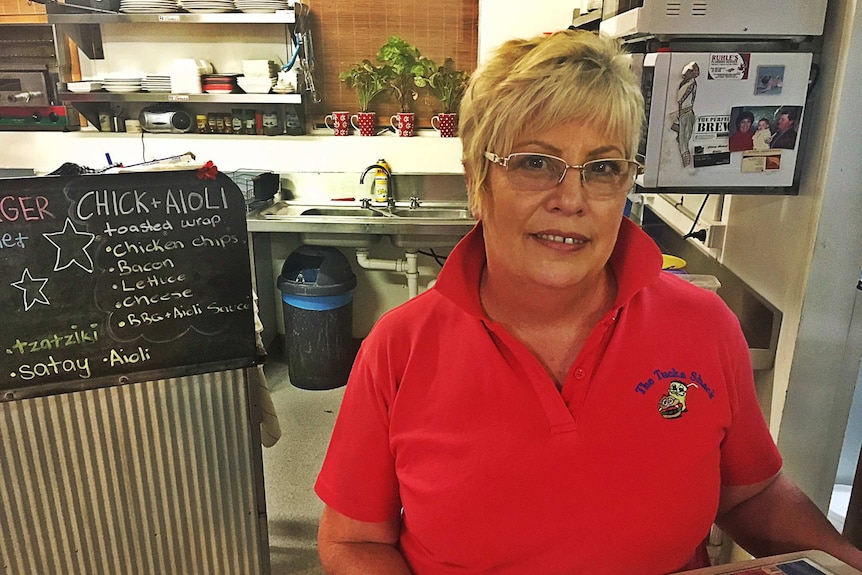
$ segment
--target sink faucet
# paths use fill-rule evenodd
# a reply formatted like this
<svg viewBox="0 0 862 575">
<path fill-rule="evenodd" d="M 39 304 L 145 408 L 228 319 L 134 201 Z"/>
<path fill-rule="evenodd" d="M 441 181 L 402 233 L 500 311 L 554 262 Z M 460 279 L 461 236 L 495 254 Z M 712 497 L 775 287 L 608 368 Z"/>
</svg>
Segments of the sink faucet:
<svg viewBox="0 0 862 575">
<path fill-rule="evenodd" d="M 391 212 L 395 207 L 395 197 L 394 182 L 391 171 L 388 167 L 378 163 L 374 163 L 365 168 L 360 177 L 359 183 L 364 185 L 364 179 L 368 172 L 378 169 L 382 170 L 386 175 L 390 187 L 387 199 L 387 207 Z M 369 207 L 362 203 L 363 207 Z"/>
<path fill-rule="evenodd" d="M 386 174 L 387 178 L 391 178 L 392 175 L 390 170 L 387 167 L 377 163 L 367 166 L 363 172 L 360 177 L 359 183 L 364 185 L 364 179 L 368 172 L 372 170 L 378 169 L 382 169 Z"/>
<path fill-rule="evenodd" d="M 360 205 L 361 207 L 388 217 L 396 217 L 396 214 L 392 211 L 395 206 L 394 200 L 390 198 L 387 203 L 386 209 L 374 206 L 373 207 L 371 198 L 360 198 Z"/>
</svg>

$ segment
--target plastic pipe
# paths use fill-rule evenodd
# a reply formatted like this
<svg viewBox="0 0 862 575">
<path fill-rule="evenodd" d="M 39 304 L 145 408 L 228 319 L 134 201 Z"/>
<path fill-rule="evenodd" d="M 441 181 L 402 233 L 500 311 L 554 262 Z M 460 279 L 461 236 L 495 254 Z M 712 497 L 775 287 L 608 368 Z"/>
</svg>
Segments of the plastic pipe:
<svg viewBox="0 0 862 575">
<path fill-rule="evenodd" d="M 405 259 L 390 260 L 380 259 L 374 259 L 369 257 L 369 250 L 366 248 L 356 248 L 357 263 L 364 269 L 392 271 L 407 271 Z"/>
<path fill-rule="evenodd" d="M 412 298 L 418 295 L 419 289 L 418 254 L 416 250 L 408 250 L 405 255 L 407 259 L 402 259 L 390 260 L 369 258 L 369 249 L 365 248 L 356 248 L 357 263 L 364 269 L 389 271 L 404 271 L 407 279 L 408 298 Z"/>
<path fill-rule="evenodd" d="M 414 250 L 410 250 L 406 252 L 407 269 L 406 274 L 407 278 L 408 294 L 408 298 L 412 298 L 418 295 L 419 276 L 418 269 L 418 253 Z"/>
</svg>

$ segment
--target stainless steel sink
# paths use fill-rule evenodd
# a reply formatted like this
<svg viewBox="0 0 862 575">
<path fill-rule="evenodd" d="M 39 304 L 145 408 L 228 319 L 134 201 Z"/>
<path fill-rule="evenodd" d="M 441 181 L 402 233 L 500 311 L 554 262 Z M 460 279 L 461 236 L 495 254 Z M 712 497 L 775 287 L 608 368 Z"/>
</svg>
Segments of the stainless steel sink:
<svg viewBox="0 0 862 575">
<path fill-rule="evenodd" d="M 400 209 L 393 210 L 393 214 L 398 217 L 417 218 L 430 218 L 448 220 L 457 220 L 472 219 L 472 217 L 467 209 L 451 208 L 443 208 L 420 207 L 416 208 Z"/>
<path fill-rule="evenodd" d="M 318 216 L 341 217 L 384 217 L 381 213 L 366 209 L 350 207 L 315 207 L 306 209 L 300 212 L 300 216 Z"/>
<path fill-rule="evenodd" d="M 282 231 L 299 233 L 300 241 L 307 244 L 346 247 L 368 247 L 379 241 L 382 236 L 388 236 L 393 244 L 404 249 L 414 249 L 453 246 L 476 224 L 464 202 L 428 203 L 411 209 L 405 205 L 397 205 L 389 213 L 385 207 L 363 208 L 357 205 L 305 204 L 281 201 L 248 215 L 248 229 L 252 232 L 261 231 L 265 232 Z"/>
</svg>

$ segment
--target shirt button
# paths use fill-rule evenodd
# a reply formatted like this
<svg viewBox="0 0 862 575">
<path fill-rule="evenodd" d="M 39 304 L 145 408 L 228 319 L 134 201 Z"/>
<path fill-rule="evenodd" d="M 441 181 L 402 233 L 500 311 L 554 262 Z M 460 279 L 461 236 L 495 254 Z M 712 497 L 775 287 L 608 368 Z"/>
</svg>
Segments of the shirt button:
<svg viewBox="0 0 862 575">
<path fill-rule="evenodd" d="M 575 371 L 574 376 L 575 374 L 576 379 L 583 379 L 585 376 L 585 370 L 581 368 L 577 368 Z"/>
</svg>

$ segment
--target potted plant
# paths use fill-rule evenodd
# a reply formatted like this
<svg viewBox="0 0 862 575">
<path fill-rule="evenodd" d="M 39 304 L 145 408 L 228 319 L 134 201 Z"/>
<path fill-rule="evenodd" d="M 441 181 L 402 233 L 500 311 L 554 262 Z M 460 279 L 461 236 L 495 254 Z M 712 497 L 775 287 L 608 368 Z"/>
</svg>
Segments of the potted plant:
<svg viewBox="0 0 862 575">
<path fill-rule="evenodd" d="M 442 66 L 433 66 L 427 74 L 416 78 L 415 82 L 417 86 L 427 88 L 430 94 L 442 104 L 443 111 L 431 118 L 432 127 L 438 131 L 442 137 L 454 137 L 457 112 L 467 87 L 469 78 L 469 74 L 465 71 L 456 69 L 452 58 L 446 58 Z"/>
<path fill-rule="evenodd" d="M 373 136 L 375 124 L 375 112 L 369 110 L 373 99 L 388 88 L 388 70 L 383 66 L 376 65 L 367 59 L 364 59 L 339 75 L 339 79 L 356 91 L 359 103 L 359 114 L 351 117 L 351 123 L 355 129 L 359 130 L 361 135 Z M 359 126 L 357 127 L 354 122 L 354 117 L 358 120 Z"/>
<path fill-rule="evenodd" d="M 432 60 L 422 57 L 419 49 L 397 36 L 391 36 L 380 48 L 377 55 L 377 60 L 381 62 L 386 70 L 389 91 L 398 104 L 400 111 L 398 115 L 389 119 L 391 124 L 397 119 L 398 123 L 396 129 L 401 136 L 412 136 L 414 128 L 414 115 L 411 110 L 413 100 L 418 96 L 414 88 L 416 84 L 416 79 L 424 76 L 433 64 Z"/>
</svg>

